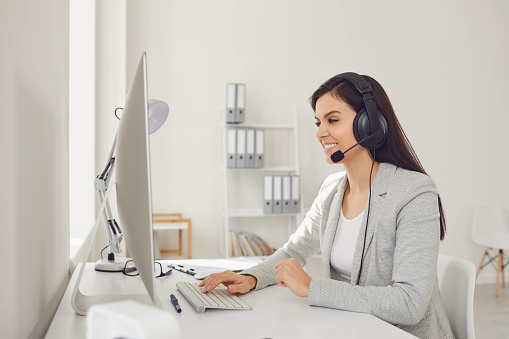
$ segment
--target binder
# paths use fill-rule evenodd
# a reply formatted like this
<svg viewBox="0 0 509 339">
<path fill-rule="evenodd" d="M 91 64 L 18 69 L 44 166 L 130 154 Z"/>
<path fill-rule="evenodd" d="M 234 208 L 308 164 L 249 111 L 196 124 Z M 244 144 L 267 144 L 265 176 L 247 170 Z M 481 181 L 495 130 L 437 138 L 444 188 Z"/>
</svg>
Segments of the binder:
<svg viewBox="0 0 509 339">
<path fill-rule="evenodd" d="M 273 212 L 273 194 L 272 190 L 273 186 L 273 177 L 271 176 L 264 176 L 264 193 L 263 212 L 266 214 L 272 214 Z"/>
<path fill-rule="evenodd" d="M 255 168 L 263 168 L 264 166 L 264 130 L 256 130 L 255 143 L 256 143 L 255 150 Z"/>
<path fill-rule="evenodd" d="M 282 213 L 282 177 L 277 175 L 273 177 L 273 213 Z"/>
<path fill-rule="evenodd" d="M 294 213 L 299 213 L 300 209 L 300 195 L 299 180 L 299 176 L 292 176 L 291 179 L 291 207 L 292 205 L 291 212 Z"/>
<path fill-rule="evenodd" d="M 236 167 L 239 168 L 245 168 L 246 166 L 246 156 L 245 158 L 246 150 L 246 130 L 244 129 L 237 129 L 237 133 L 236 154 Z"/>
<path fill-rule="evenodd" d="M 249 128 L 246 132 L 246 167 L 249 168 L 254 168 L 255 160 L 255 130 Z"/>
<path fill-rule="evenodd" d="M 236 100 L 236 84 L 232 83 L 228 83 L 227 85 L 226 106 L 226 122 L 229 123 L 235 123 Z"/>
<path fill-rule="evenodd" d="M 227 168 L 235 168 L 236 166 L 236 129 L 232 128 L 228 129 L 227 136 Z"/>
<path fill-rule="evenodd" d="M 236 113 L 235 122 L 238 123 L 243 123 L 245 119 L 244 120 L 245 114 L 245 104 L 246 88 L 245 84 L 237 84 L 236 89 L 236 110 L 235 115 Z"/>
<path fill-rule="evenodd" d="M 287 175 L 282 177 L 282 213 L 292 213 L 291 196 L 291 176 Z"/>
</svg>

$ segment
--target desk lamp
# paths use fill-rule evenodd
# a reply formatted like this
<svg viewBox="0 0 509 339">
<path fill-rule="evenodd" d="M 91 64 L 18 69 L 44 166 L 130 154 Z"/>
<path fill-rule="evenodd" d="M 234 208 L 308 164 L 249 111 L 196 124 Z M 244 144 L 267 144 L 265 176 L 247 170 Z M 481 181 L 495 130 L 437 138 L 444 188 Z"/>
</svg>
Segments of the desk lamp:
<svg viewBox="0 0 509 339">
<path fill-rule="evenodd" d="M 126 262 L 130 258 L 116 258 L 114 253 L 122 253 L 120 246 L 123 239 L 122 230 L 112 215 L 109 203 L 107 200 L 103 212 L 103 216 L 109 240 L 109 244 L 107 246 L 109 249 L 108 257 L 98 260 L 95 265 L 95 269 L 99 271 L 119 272 L 123 271 Z M 96 177 L 94 183 L 100 204 L 102 205 L 106 196 L 110 181 L 115 165 L 115 152 L 117 137 L 116 135 L 108 157 L 107 164 L 103 172 Z M 167 118 L 169 110 L 168 105 L 164 102 L 156 100 L 148 100 L 149 110 L 149 134 L 156 132 L 165 122 Z"/>
</svg>

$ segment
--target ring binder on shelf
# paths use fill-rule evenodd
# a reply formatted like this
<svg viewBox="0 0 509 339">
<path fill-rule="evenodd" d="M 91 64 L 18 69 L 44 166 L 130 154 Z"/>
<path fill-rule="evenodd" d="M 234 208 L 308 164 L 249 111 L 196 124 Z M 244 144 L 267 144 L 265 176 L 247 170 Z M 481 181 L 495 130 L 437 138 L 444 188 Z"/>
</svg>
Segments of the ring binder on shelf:
<svg viewBox="0 0 509 339">
<path fill-rule="evenodd" d="M 255 140 L 256 138 L 255 157 L 255 168 L 263 168 L 264 166 L 264 130 L 260 129 L 256 130 L 256 135 Z"/>
<path fill-rule="evenodd" d="M 226 122 L 229 123 L 234 123 L 236 122 L 235 118 L 236 104 L 236 84 L 232 83 L 228 83 L 227 86 L 226 107 Z"/>
<path fill-rule="evenodd" d="M 291 201 L 291 207 L 292 205 L 291 212 L 294 213 L 299 213 L 300 207 L 300 197 L 299 180 L 299 176 L 291 176 L 292 183 L 291 184 L 291 196 L 292 194 Z"/>
<path fill-rule="evenodd" d="M 230 128 L 232 129 L 228 129 L 227 134 L 227 168 L 235 168 L 236 166 L 236 142 L 237 144 L 236 137 L 236 129 Z"/>
<path fill-rule="evenodd" d="M 277 175 L 273 177 L 273 213 L 282 213 L 282 177 Z"/>
<path fill-rule="evenodd" d="M 246 93 L 245 88 L 246 88 L 245 84 L 237 84 L 236 105 L 237 112 L 236 121 L 234 122 L 240 123 L 244 122 L 245 110 L 245 97 Z"/>
<path fill-rule="evenodd" d="M 244 129 L 237 129 L 237 135 L 236 166 L 238 168 L 245 168 L 246 166 L 246 130 Z"/>
<path fill-rule="evenodd" d="M 246 132 L 246 167 L 249 168 L 254 168 L 255 160 L 255 130 L 249 128 Z"/>
<path fill-rule="evenodd" d="M 282 179 L 282 213 L 292 213 L 291 196 L 291 177 L 289 176 L 283 176 Z"/>
<path fill-rule="evenodd" d="M 242 123 L 244 122 L 246 98 L 246 84 L 227 83 L 226 100 L 226 123 Z"/>
<path fill-rule="evenodd" d="M 263 212 L 266 214 L 272 214 L 273 212 L 273 177 L 271 176 L 264 176 L 264 193 Z"/>
</svg>

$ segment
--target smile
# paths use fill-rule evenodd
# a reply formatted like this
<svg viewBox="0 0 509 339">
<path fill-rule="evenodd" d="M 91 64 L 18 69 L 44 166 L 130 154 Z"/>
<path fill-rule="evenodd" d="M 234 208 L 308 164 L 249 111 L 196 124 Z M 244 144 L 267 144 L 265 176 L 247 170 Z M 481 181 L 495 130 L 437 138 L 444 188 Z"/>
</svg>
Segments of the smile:
<svg viewBox="0 0 509 339">
<path fill-rule="evenodd" d="M 339 144 L 336 143 L 332 143 L 334 144 L 327 144 L 323 145 L 324 149 L 326 152 L 334 148 Z"/>
</svg>

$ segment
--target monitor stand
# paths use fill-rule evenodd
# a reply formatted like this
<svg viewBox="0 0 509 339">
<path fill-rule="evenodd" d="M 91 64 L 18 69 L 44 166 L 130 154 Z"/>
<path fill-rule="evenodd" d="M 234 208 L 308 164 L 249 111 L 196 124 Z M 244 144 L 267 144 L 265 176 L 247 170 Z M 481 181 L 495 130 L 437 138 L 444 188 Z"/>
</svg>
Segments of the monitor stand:
<svg viewBox="0 0 509 339">
<path fill-rule="evenodd" d="M 156 295 L 154 301 L 151 299 L 148 293 L 138 294 L 108 295 L 87 295 L 82 293 L 79 288 L 86 264 L 87 259 L 89 256 L 102 214 L 103 210 L 108 199 L 108 192 L 107 192 L 96 219 L 95 224 L 92 230 L 92 235 L 89 239 L 88 247 L 84 254 L 79 274 L 76 281 L 71 297 L 71 306 L 78 315 L 86 315 L 90 307 L 95 304 L 99 304 L 125 300 L 132 300 L 163 308 L 159 299 Z"/>
</svg>

